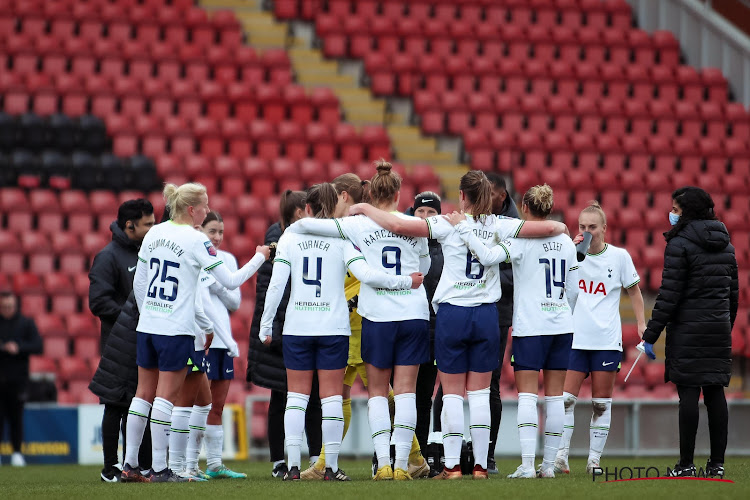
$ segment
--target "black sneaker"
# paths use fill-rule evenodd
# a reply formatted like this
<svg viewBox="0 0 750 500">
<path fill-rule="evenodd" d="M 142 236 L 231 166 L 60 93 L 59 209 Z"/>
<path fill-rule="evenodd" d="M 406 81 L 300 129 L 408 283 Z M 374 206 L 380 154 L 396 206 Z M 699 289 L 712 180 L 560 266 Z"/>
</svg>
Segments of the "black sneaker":
<svg viewBox="0 0 750 500">
<path fill-rule="evenodd" d="M 285 481 L 299 481 L 301 480 L 299 467 L 295 466 L 293 466 L 284 474 L 283 479 Z"/>
<path fill-rule="evenodd" d="M 153 472 L 150 477 L 150 482 L 154 483 L 175 482 L 173 483 L 189 482 L 193 482 L 192 478 L 182 477 L 176 474 L 171 470 L 171 469 L 167 468 L 159 472 Z"/>
<path fill-rule="evenodd" d="M 490 474 L 498 474 L 499 472 L 497 468 L 496 462 L 494 457 L 488 457 L 487 466 L 487 473 Z"/>
<path fill-rule="evenodd" d="M 150 476 L 148 477 L 143 474 L 140 467 L 134 467 L 134 468 L 127 464 L 125 464 L 123 468 L 122 472 L 120 476 L 120 482 L 150 482 Z"/>
<path fill-rule="evenodd" d="M 279 478 L 284 478 L 284 477 L 288 471 L 287 463 L 283 462 L 274 467 L 272 471 L 272 477 Z"/>
<path fill-rule="evenodd" d="M 683 465 L 679 463 L 674 467 L 669 474 L 670 477 L 696 477 L 696 469 L 694 465 L 695 464 Z"/>
<path fill-rule="evenodd" d="M 100 476 L 102 482 L 106 482 L 111 483 L 120 482 L 122 472 L 119 468 L 113 467 L 110 469 L 102 469 Z"/>
<path fill-rule="evenodd" d="M 723 463 L 716 463 L 708 461 L 706 465 L 705 474 L 708 477 L 713 477 L 724 478 L 724 468 Z"/>
<path fill-rule="evenodd" d="M 442 472 L 442 468 L 438 469 L 439 468 L 431 468 L 429 474 L 428 473 L 428 478 L 433 478 L 437 476 Z"/>
<path fill-rule="evenodd" d="M 340 468 L 334 473 L 330 467 L 326 467 L 325 471 L 324 480 L 327 481 L 351 481 L 350 477 L 346 475 L 344 471 Z"/>
</svg>

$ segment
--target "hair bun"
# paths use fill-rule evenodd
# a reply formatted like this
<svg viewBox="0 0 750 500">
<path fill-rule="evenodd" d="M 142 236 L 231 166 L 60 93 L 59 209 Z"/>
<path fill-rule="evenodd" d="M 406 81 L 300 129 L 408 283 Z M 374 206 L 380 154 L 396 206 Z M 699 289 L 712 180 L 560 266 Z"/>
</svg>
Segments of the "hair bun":
<svg viewBox="0 0 750 500">
<path fill-rule="evenodd" d="M 388 162 L 383 158 L 382 158 L 375 162 L 376 170 L 378 175 L 387 175 L 391 172 L 392 168 L 392 164 Z"/>
</svg>

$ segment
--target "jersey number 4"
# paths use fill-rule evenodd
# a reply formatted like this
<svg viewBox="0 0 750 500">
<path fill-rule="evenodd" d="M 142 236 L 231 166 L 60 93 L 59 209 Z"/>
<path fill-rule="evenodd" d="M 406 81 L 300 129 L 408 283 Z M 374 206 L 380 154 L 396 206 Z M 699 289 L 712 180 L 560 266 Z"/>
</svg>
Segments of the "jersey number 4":
<svg viewBox="0 0 750 500">
<path fill-rule="evenodd" d="M 178 290 L 178 281 L 177 277 L 169 275 L 170 268 L 178 269 L 181 264 L 166 260 L 162 263 L 159 258 L 151 258 L 149 266 L 150 271 L 156 269 L 150 283 L 147 294 L 149 298 L 156 298 L 158 293 L 160 300 L 173 301 L 176 299 Z M 155 283 L 160 276 L 160 285 Z M 169 294 L 167 294 L 167 288 L 171 289 Z M 171 282 L 171 285 L 166 285 Z"/>
<path fill-rule="evenodd" d="M 316 291 L 316 298 L 321 297 L 322 277 L 322 257 L 316 257 L 316 265 L 315 278 L 312 278 L 309 269 L 309 257 L 303 257 L 303 269 L 302 280 L 304 284 L 314 286 Z"/>
<path fill-rule="evenodd" d="M 559 298 L 559 300 L 563 299 L 565 290 L 565 285 L 566 263 L 565 259 L 560 259 L 560 272 L 561 276 L 559 282 L 556 278 L 556 259 L 549 259 L 544 258 L 539 259 L 539 263 L 545 265 L 546 289 L 546 298 L 552 298 L 552 286 L 559 287 L 561 288 Z"/>
</svg>

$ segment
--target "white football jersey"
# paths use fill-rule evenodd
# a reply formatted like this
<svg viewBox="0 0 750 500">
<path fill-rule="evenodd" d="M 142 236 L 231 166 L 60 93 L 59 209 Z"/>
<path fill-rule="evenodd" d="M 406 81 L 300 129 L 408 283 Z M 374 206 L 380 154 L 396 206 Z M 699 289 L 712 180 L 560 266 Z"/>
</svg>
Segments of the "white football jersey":
<svg viewBox="0 0 750 500">
<path fill-rule="evenodd" d="M 575 246 L 567 234 L 544 238 L 513 238 L 502 242 L 508 250 L 513 270 L 514 296 L 513 323 L 513 337 L 565 334 L 573 332 L 572 310 L 569 299 L 575 292 L 578 265 Z"/>
<path fill-rule="evenodd" d="M 640 279 L 630 255 L 625 249 L 606 244 L 604 249 L 596 254 L 588 254 L 580 266 L 578 278 L 578 297 L 573 317 L 574 321 L 574 329 L 573 348 L 585 350 L 622 350 L 622 330 L 619 310 L 621 293 L 623 288 L 627 289 L 637 285 Z"/>
<path fill-rule="evenodd" d="M 141 305 L 137 330 L 141 332 L 168 336 L 185 335 L 194 336 L 196 327 L 195 318 L 195 298 L 199 280 L 199 273 L 202 269 L 208 271 L 222 264 L 219 254 L 209 241 L 206 235 L 190 226 L 177 224 L 170 220 L 155 226 L 148 232 L 142 243 L 138 256 L 138 266 L 147 273 L 145 295 L 138 300 Z"/>
<path fill-rule="evenodd" d="M 443 270 L 433 300 L 433 308 L 437 312 L 440 303 L 448 303 L 458 306 L 471 307 L 487 303 L 496 303 L 501 296 L 499 265 L 484 266 L 474 257 L 452 225 L 440 215 L 426 218 L 430 233 L 429 237 L 437 240 L 442 246 L 444 261 Z M 474 234 L 486 247 L 493 248 L 503 240 L 517 235 L 523 224 L 522 220 L 503 217 L 491 216 L 482 217 L 477 222 L 468 213 L 466 222 Z"/>
<path fill-rule="evenodd" d="M 282 294 L 291 272 L 291 293 L 286 312 L 283 334 L 305 336 L 350 335 L 349 312 L 344 290 L 344 281 L 348 267 L 363 263 L 366 259 L 350 242 L 338 238 L 291 233 L 287 231 L 280 238 L 275 255 L 273 275 L 269 287 L 261 323 L 261 332 L 269 332 Z M 390 288 L 408 288 L 412 282 L 410 277 L 388 275 L 382 272 L 375 272 L 377 282 Z M 365 276 L 357 275 L 363 282 L 367 280 Z"/>
<path fill-rule="evenodd" d="M 357 216 L 335 219 L 344 236 L 356 245 L 363 254 L 369 265 L 388 274 L 406 276 L 420 271 L 420 257 L 430 257 L 427 238 L 404 236 L 386 230 L 367 217 Z M 363 317 L 375 322 L 400 321 L 415 319 L 429 320 L 429 309 L 424 285 L 414 289 L 393 290 L 381 288 L 374 288 L 362 282 L 360 290 L 357 311 Z M 396 216 L 405 219 L 417 219 L 397 212 L 391 212 Z"/>
<path fill-rule="evenodd" d="M 204 350 L 206 339 L 206 328 L 210 325 L 212 331 L 214 328 L 213 323 L 209 317 L 208 312 L 204 306 L 205 298 L 208 294 L 204 294 L 204 290 L 208 285 L 205 280 L 206 277 L 212 279 L 208 273 L 202 270 L 199 275 L 199 283 L 195 296 L 196 322 L 194 344 L 195 351 L 200 351 Z"/>
<path fill-rule="evenodd" d="M 232 337 L 231 325 L 229 313 L 227 307 L 216 293 L 210 292 L 210 303 L 204 305 L 204 309 L 206 314 L 213 324 L 215 334 L 210 348 L 223 349 L 227 349 L 225 343 L 221 340 L 221 336 L 228 338 Z M 230 272 L 235 272 L 239 268 L 236 259 L 231 253 L 221 250 L 217 250 L 220 257 Z M 201 272 L 201 281 L 205 286 L 209 286 L 217 280 L 209 273 Z M 225 290 L 225 293 L 233 295 L 239 303 L 241 296 L 240 288 L 233 290 Z"/>
</svg>

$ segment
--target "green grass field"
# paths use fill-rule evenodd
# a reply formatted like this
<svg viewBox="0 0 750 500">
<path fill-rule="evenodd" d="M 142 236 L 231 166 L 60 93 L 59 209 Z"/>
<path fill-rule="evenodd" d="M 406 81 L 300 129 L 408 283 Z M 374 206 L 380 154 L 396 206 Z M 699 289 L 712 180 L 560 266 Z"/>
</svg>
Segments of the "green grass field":
<svg viewBox="0 0 750 500">
<path fill-rule="evenodd" d="M 0 467 L 0 499 L 74 499 L 105 498 L 109 500 L 156 498 L 160 500 L 193 498 L 230 499 L 310 499 L 371 498 L 378 496 L 390 500 L 398 498 L 431 498 L 435 499 L 470 498 L 552 499 L 573 498 L 660 500 L 671 498 L 690 500 L 709 498 L 716 500 L 725 498 L 750 499 L 750 457 L 736 457 L 726 463 L 727 475 L 735 483 L 689 480 L 668 480 L 617 482 L 592 481 L 585 473 L 585 460 L 571 461 L 572 474 L 552 479 L 509 480 L 504 477 L 518 466 L 518 459 L 498 461 L 501 473 L 486 481 L 473 481 L 467 477 L 460 481 L 441 481 L 417 480 L 408 483 L 400 482 L 375 483 L 370 480 L 369 461 L 342 461 L 342 466 L 353 479 L 351 483 L 302 482 L 290 484 L 270 476 L 270 464 L 258 462 L 234 462 L 229 464 L 233 469 L 248 473 L 248 480 L 230 480 L 183 484 L 118 484 L 102 483 L 99 478 L 99 468 L 94 466 L 30 466 L 23 468 Z M 602 464 L 612 471 L 614 467 L 658 467 L 663 474 L 668 466 L 674 466 L 674 458 L 642 458 L 611 458 Z"/>
</svg>

